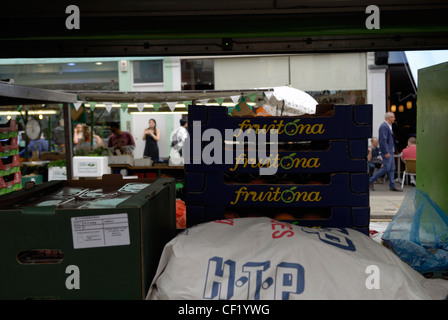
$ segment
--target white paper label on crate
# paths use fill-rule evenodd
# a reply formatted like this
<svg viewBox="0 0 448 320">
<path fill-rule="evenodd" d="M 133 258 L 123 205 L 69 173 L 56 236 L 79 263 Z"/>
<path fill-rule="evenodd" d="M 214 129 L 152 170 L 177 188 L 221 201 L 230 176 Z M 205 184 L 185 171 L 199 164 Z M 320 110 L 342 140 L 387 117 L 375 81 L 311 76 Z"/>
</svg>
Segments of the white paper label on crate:
<svg viewBox="0 0 448 320">
<path fill-rule="evenodd" d="M 71 220 L 73 240 L 73 244 L 75 249 L 89 248 L 115 246 L 128 245 L 130 244 L 129 228 L 127 213 L 123 213 L 119 214 L 92 216 L 72 217 Z"/>
<path fill-rule="evenodd" d="M 97 173 L 98 169 L 98 164 L 96 160 L 95 162 L 96 158 L 95 160 L 85 161 L 80 161 L 78 164 L 78 173 L 81 174 L 88 174 Z"/>
</svg>

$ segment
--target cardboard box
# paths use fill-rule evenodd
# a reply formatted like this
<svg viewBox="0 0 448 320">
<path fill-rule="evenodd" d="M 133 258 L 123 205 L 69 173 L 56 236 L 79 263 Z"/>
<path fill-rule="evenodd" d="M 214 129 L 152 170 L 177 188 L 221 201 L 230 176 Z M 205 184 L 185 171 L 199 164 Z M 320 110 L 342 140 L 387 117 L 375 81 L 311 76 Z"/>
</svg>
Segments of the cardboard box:
<svg viewBox="0 0 448 320">
<path fill-rule="evenodd" d="M 109 156 L 108 158 L 109 164 L 123 164 L 134 165 L 134 159 L 132 155 L 122 155 L 118 156 Z"/>
<path fill-rule="evenodd" d="M 0 126 L 0 139 L 6 139 L 19 136 L 18 135 L 17 127 L 17 123 L 15 119 L 11 119 L 10 121 L 9 119 L 9 123 L 4 124 Z"/>
<path fill-rule="evenodd" d="M 62 160 L 66 159 L 66 155 L 65 153 L 53 152 L 41 152 L 40 157 L 41 160 L 50 160 L 48 161 Z"/>
<path fill-rule="evenodd" d="M 185 180 L 187 211 L 187 226 L 218 219 L 230 218 L 235 211 L 242 210 L 245 216 L 250 213 L 256 215 L 272 208 L 272 218 L 284 220 L 274 215 L 274 211 L 285 216 L 292 208 L 302 212 L 328 210 L 330 215 L 324 219 L 309 218 L 292 221 L 304 225 L 328 227 L 350 227 L 368 234 L 368 225 L 370 216 L 367 165 L 368 138 L 372 136 L 372 105 L 317 105 L 315 114 L 285 117 L 271 116 L 264 117 L 244 116 L 229 116 L 225 107 L 216 107 L 196 106 L 189 108 L 188 125 L 190 151 L 184 155 L 189 160 L 185 165 Z M 214 151 L 215 146 L 223 146 L 222 152 Z M 210 137 L 202 138 L 209 133 L 213 135 L 213 142 Z M 229 216 L 223 215 L 231 207 Z M 276 170 L 260 170 L 270 168 Z"/>
<path fill-rule="evenodd" d="M 11 137 L 8 145 L 0 146 L 0 157 L 7 157 L 19 154 L 18 139 L 17 137 Z"/>
<path fill-rule="evenodd" d="M 20 172 L 20 168 L 19 155 L 13 155 L 13 156 L 6 158 L 0 159 L 0 176 L 4 176 L 18 172 Z"/>
<path fill-rule="evenodd" d="M 28 190 L 23 190 L 1 197 L 2 209 L 0 213 L 0 256 L 1 265 L 0 280 L 1 286 L 0 299 L 144 299 L 157 267 L 161 253 L 166 243 L 174 237 L 176 230 L 175 195 L 175 180 L 167 178 L 155 180 L 142 179 L 136 180 L 123 180 L 120 175 L 104 175 L 102 180 L 81 180 L 51 181 L 34 187 Z"/>
<path fill-rule="evenodd" d="M 22 189 L 21 176 L 21 172 L 16 172 L 7 176 L 0 177 L 0 196 L 3 195 Z"/>
<path fill-rule="evenodd" d="M 108 165 L 108 157 L 101 157 L 81 156 L 73 157 L 73 177 L 100 177 L 104 174 L 111 174 L 110 168 Z"/>
<path fill-rule="evenodd" d="M 134 163 L 133 165 L 137 167 L 142 167 L 149 166 L 147 167 L 153 166 L 153 160 L 150 158 L 141 158 L 139 159 L 134 159 Z"/>
<path fill-rule="evenodd" d="M 27 184 L 27 183 L 31 182 L 35 183 L 33 184 L 35 185 L 43 183 L 43 176 L 39 174 L 30 174 L 26 175 L 22 175 L 21 178 L 22 188 L 25 188 Z"/>
</svg>

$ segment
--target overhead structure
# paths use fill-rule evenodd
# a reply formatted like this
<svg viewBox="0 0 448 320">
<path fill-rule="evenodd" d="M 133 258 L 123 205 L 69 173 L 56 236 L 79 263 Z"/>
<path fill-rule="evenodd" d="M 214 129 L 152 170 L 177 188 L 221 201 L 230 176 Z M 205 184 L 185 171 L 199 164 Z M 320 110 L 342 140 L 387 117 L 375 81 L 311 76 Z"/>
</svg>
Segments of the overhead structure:
<svg viewBox="0 0 448 320">
<path fill-rule="evenodd" d="M 173 111 L 176 104 L 179 104 L 175 111 L 186 112 L 189 104 L 199 103 L 200 104 L 205 104 L 209 102 L 220 104 L 224 102 L 233 102 L 235 104 L 243 97 L 250 97 L 251 101 L 263 100 L 266 92 L 273 92 L 273 88 L 250 88 L 252 89 L 232 90 L 202 90 L 172 91 L 146 92 L 136 91 L 125 92 L 117 91 L 73 91 L 76 95 L 78 99 L 78 103 L 82 102 L 85 103 L 93 102 L 98 103 L 113 103 L 118 104 L 125 103 L 129 106 L 133 104 L 135 105 L 142 104 L 161 104 L 160 109 L 154 110 L 154 106 L 147 107 L 150 111 Z"/>
<path fill-rule="evenodd" d="M 194 1 L 174 0 L 134 1 L 110 0 L 106 3 L 97 1 L 82 2 L 74 9 L 72 2 L 59 0 L 37 1 L 16 0 L 2 3 L 0 37 L 0 58 L 61 57 L 159 56 L 219 55 L 240 54 L 276 53 L 321 52 L 430 50 L 448 48 L 448 3 L 444 0 L 380 0 L 373 3 L 369 0 L 296 0 L 218 1 L 202 0 Z"/>
<path fill-rule="evenodd" d="M 35 88 L 19 86 L 10 84 L 4 83 L 0 81 L 0 106 L 19 105 L 49 104 L 66 103 L 72 103 L 76 102 L 76 95 L 69 93 L 58 91 L 47 90 Z"/>
</svg>

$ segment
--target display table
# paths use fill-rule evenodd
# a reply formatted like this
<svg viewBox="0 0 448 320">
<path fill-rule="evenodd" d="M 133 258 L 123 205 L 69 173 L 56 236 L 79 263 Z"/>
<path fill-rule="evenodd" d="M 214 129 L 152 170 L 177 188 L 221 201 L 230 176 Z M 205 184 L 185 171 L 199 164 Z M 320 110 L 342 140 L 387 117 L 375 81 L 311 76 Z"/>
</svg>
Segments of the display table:
<svg viewBox="0 0 448 320">
<path fill-rule="evenodd" d="M 28 161 L 26 162 L 21 162 L 20 165 L 23 166 L 42 166 L 46 165 L 51 161 Z"/>
<path fill-rule="evenodd" d="M 132 166 L 128 164 L 109 164 L 109 168 L 110 167 L 112 171 L 121 169 L 125 169 L 129 170 L 133 172 L 141 171 L 146 172 L 157 172 L 157 177 L 160 177 L 165 171 L 169 171 L 170 173 L 179 172 L 184 172 L 184 166 L 169 166 L 168 164 L 164 163 L 157 163 L 152 166 Z"/>
<path fill-rule="evenodd" d="M 167 177 L 174 178 L 176 182 L 176 190 L 178 191 L 177 198 L 184 198 L 183 190 L 185 177 L 184 166 L 170 166 L 166 163 L 156 163 L 152 166 L 132 166 L 128 164 L 108 164 L 111 169 L 112 173 L 121 173 L 121 169 L 127 169 L 130 176 L 135 175 L 141 178 L 152 178 L 154 179 L 163 177 Z"/>
<path fill-rule="evenodd" d="M 41 161 L 34 161 L 20 162 L 20 166 L 21 176 L 24 177 L 31 175 L 38 175 L 42 176 L 42 179 L 39 178 L 38 182 L 36 180 L 36 183 L 40 183 L 49 181 L 48 180 L 48 170 L 47 166 L 50 161 L 43 161 L 39 160 Z M 23 180 L 26 182 L 27 178 Z"/>
</svg>

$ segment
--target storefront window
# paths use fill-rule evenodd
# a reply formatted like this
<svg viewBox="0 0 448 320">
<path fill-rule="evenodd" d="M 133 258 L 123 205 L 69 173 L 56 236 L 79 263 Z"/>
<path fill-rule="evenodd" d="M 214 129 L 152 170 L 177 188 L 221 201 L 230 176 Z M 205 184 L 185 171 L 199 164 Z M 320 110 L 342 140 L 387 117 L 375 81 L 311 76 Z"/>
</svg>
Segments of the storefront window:
<svg viewBox="0 0 448 320">
<path fill-rule="evenodd" d="M 367 93 L 366 90 L 323 90 L 321 91 L 307 91 L 307 93 L 311 95 L 319 104 L 366 104 L 366 97 Z"/>
<path fill-rule="evenodd" d="M 182 90 L 215 90 L 214 77 L 214 59 L 186 59 L 181 61 L 182 86 Z"/>
<path fill-rule="evenodd" d="M 17 85 L 53 90 L 63 90 L 67 91 L 74 90 L 78 91 L 91 90 L 104 90 L 111 91 L 118 90 L 118 67 L 116 61 L 110 62 L 92 61 L 94 62 L 46 63 L 7 65 L 0 65 L 0 79 L 11 79 Z"/>
<path fill-rule="evenodd" d="M 133 73 L 134 83 L 161 83 L 164 81 L 163 76 L 163 60 L 151 60 L 147 61 L 133 61 Z"/>
</svg>

